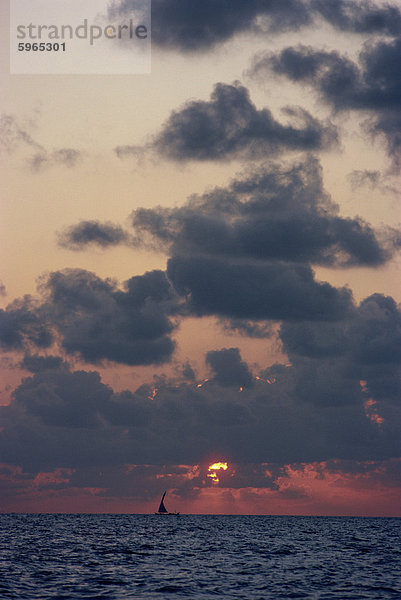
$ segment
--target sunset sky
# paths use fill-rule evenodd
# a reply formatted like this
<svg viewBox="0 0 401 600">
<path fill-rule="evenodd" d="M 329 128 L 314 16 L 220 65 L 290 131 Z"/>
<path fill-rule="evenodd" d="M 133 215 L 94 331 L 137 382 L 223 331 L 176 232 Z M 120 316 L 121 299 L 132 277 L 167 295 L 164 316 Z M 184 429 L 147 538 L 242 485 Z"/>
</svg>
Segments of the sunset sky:
<svg viewBox="0 0 401 600">
<path fill-rule="evenodd" d="M 0 152 L 2 164 L 0 322 L 1 371 L 0 418 L 0 512 L 154 512 L 165 489 L 167 509 L 189 513 L 401 516 L 401 310 L 401 232 L 400 191 L 401 143 L 401 2 L 338 0 L 152 0 L 152 62 L 150 75 L 10 75 L 8 2 L 1 0 Z M 103 5 L 107 19 L 129 18 L 138 0 L 117 0 Z M 213 463 L 227 463 L 227 468 L 208 470 Z M 133 52 L 127 41 L 120 52 Z"/>
</svg>

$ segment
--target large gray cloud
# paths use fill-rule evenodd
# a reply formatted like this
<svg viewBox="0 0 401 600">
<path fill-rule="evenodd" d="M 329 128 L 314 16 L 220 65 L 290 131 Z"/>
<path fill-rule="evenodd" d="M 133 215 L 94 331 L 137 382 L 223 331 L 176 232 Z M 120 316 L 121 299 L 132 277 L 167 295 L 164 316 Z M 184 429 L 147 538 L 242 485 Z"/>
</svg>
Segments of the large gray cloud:
<svg viewBox="0 0 401 600">
<path fill-rule="evenodd" d="M 0 313 L 0 342 L 5 350 L 26 350 L 50 347 L 56 338 L 68 354 L 75 354 L 87 362 L 96 363 L 107 360 L 130 365 L 161 363 L 170 359 L 174 349 L 174 342 L 170 339 L 176 323 L 171 319 L 179 312 L 179 302 L 171 285 L 162 271 L 153 271 L 129 279 L 121 290 L 113 280 L 104 280 L 87 270 L 67 269 L 51 273 L 41 284 L 42 299 L 34 301 L 28 298 L 13 303 Z"/>
<path fill-rule="evenodd" d="M 401 30 L 401 10 L 395 3 L 385 4 L 356 0 L 285 0 L 214 0 L 152 0 L 152 41 L 160 47 L 180 50 L 186 52 L 204 51 L 228 40 L 237 34 L 245 32 L 260 33 L 264 35 L 291 30 L 297 30 L 306 25 L 312 25 L 316 18 L 322 18 L 338 30 L 357 33 L 391 35 L 397 35 Z M 120 0 L 112 4 L 111 15 L 115 17 L 127 16 L 131 10 L 138 7 L 138 0 Z"/>
<path fill-rule="evenodd" d="M 174 292 L 162 271 L 153 271 L 132 278 L 125 283 L 125 290 L 119 290 L 113 282 L 101 279 L 92 273 L 81 270 L 67 270 L 63 272 L 55 272 L 50 275 L 44 287 L 47 297 L 47 304 L 58 331 L 62 337 L 62 345 L 68 353 L 78 353 L 85 360 L 94 363 L 106 359 L 127 364 L 147 364 L 163 362 L 169 359 L 175 346 L 170 337 L 174 326 L 168 315 L 176 311 Z"/>
<path fill-rule="evenodd" d="M 152 42 L 164 48 L 172 48 L 190 52 L 201 50 L 205 50 L 229 39 L 236 34 L 248 31 L 256 31 L 262 28 L 261 18 L 263 21 L 263 28 L 272 31 L 279 31 L 289 29 L 297 29 L 311 20 L 303 0 L 249 0 L 245 3 L 241 0 L 193 0 L 189 2 L 181 0 L 152 0 Z M 110 13 L 113 17 L 128 15 L 131 10 L 138 8 L 137 0 L 120 0 L 112 5 Z"/>
<path fill-rule="evenodd" d="M 202 196 L 190 198 L 182 207 L 170 209 L 165 208 L 139 209 L 133 213 L 133 224 L 139 239 L 145 244 L 153 243 L 156 248 L 163 248 L 172 255 L 206 255 L 214 257 L 260 261 L 283 261 L 339 267 L 359 265 L 377 266 L 386 262 L 398 246 L 397 239 L 392 231 L 378 233 L 370 225 L 359 218 L 345 218 L 338 215 L 338 207 L 324 191 L 319 163 L 311 158 L 292 165 L 270 164 L 240 179 L 235 180 L 226 188 L 217 188 Z"/>
<path fill-rule="evenodd" d="M 217 188 L 199 197 L 193 197 L 179 209 L 137 209 L 133 218 L 137 243 L 162 248 L 169 255 L 167 272 L 155 271 L 131 278 L 121 290 L 112 280 L 103 280 L 92 273 L 81 270 L 67 270 L 50 274 L 40 287 L 44 297 L 40 302 L 26 299 L 13 304 L 0 314 L 2 325 L 0 338 L 5 349 L 30 350 L 36 346 L 50 346 L 56 336 L 65 351 L 92 363 L 108 360 L 130 365 L 160 363 L 170 359 L 174 346 L 171 336 L 178 319 L 190 313 L 198 315 L 213 315 L 222 318 L 224 326 L 258 337 L 272 335 L 268 321 L 337 321 L 345 319 L 354 309 L 350 289 L 336 288 L 327 283 L 315 281 L 313 263 L 336 267 L 359 265 L 379 266 L 390 258 L 397 244 L 394 233 L 380 235 L 360 219 L 340 218 L 337 207 L 323 189 L 319 163 L 311 157 L 300 163 L 288 165 L 270 164 L 234 181 L 226 188 Z M 110 233 L 113 243 L 119 242 L 121 231 L 114 226 L 106 231 L 97 222 L 94 233 L 83 224 L 72 229 L 82 233 L 77 240 L 83 243 Z"/>
<path fill-rule="evenodd" d="M 248 319 L 297 320 L 309 319 L 314 320 L 340 320 L 352 307 L 351 291 L 345 288 L 337 289 L 326 283 L 315 282 L 312 270 L 308 266 L 282 263 L 258 264 L 237 262 L 208 257 L 175 256 L 169 259 L 167 269 L 168 276 L 178 293 L 186 297 L 190 308 L 195 314 Z"/>
<path fill-rule="evenodd" d="M 22 299 L 13 301 L 5 310 L 0 309 L 0 346 L 4 351 L 21 350 L 31 347 L 48 348 L 53 342 L 53 337 L 51 323 L 42 307 L 31 296 L 26 296 Z"/>
<path fill-rule="evenodd" d="M 299 396 L 320 405 L 323 401 L 330 405 L 360 402 L 361 386 L 367 399 L 371 396 L 379 403 L 381 411 L 390 419 L 393 412 L 399 410 L 401 393 L 401 312 L 392 298 L 377 293 L 363 300 L 347 319 L 337 324 L 312 322 L 292 323 L 288 322 L 281 324 L 280 335 L 284 349 L 293 364 L 297 388 Z"/>
<path fill-rule="evenodd" d="M 137 209 L 132 215 L 137 243 L 166 252 L 169 256 L 167 274 L 178 293 L 185 298 L 190 309 L 197 315 L 212 315 L 235 320 L 234 327 L 241 329 L 238 319 L 244 323 L 243 330 L 252 328 L 251 320 L 341 320 L 353 308 L 350 290 L 338 289 L 315 280 L 311 266 L 315 264 L 333 267 L 371 266 L 376 267 L 386 263 L 400 247 L 400 234 L 390 229 L 377 231 L 359 218 L 340 217 L 338 207 L 324 191 L 320 166 L 315 158 L 309 157 L 301 162 L 289 165 L 274 163 L 252 170 L 241 178 L 233 180 L 227 188 L 216 188 L 201 196 L 193 196 L 183 206 L 176 208 Z"/>
<path fill-rule="evenodd" d="M 314 87 L 325 101 L 332 105 L 336 111 L 352 110 L 363 111 L 366 115 L 370 114 L 372 118 L 367 128 L 375 135 L 382 134 L 385 138 L 390 155 L 398 162 L 401 148 L 401 121 L 399 113 L 401 98 L 401 80 L 399 72 L 399 66 L 401 58 L 401 42 L 398 38 L 390 41 L 381 40 L 365 46 L 359 57 L 359 62 L 355 62 L 336 51 L 319 51 L 309 46 L 288 47 L 275 55 L 268 54 L 262 55 L 255 59 L 251 71 L 254 76 L 261 76 L 267 69 L 286 76 L 294 81 L 308 84 Z"/>
<path fill-rule="evenodd" d="M 301 472 L 305 463 L 320 463 L 321 477 L 327 472 L 354 476 L 360 474 L 371 483 L 394 487 L 400 479 L 395 458 L 398 454 L 401 429 L 400 390 L 401 342 L 401 313 L 392 298 L 376 294 L 365 299 L 340 322 L 284 322 L 279 336 L 292 363 L 271 366 L 260 373 L 254 374 L 235 347 L 207 352 L 206 360 L 215 375 L 199 385 L 193 378 L 193 371 L 181 382 L 164 377 L 155 379 L 153 385 L 143 385 L 134 391 L 115 392 L 103 383 L 96 372 L 73 371 L 57 357 L 26 355 L 22 366 L 32 372 L 14 392 L 11 405 L 1 407 L 0 453 L 4 462 L 22 469 L 21 477 L 26 480 L 39 472 L 63 471 L 64 475 L 43 489 L 82 488 L 95 487 L 105 496 L 148 498 L 159 491 L 157 486 L 166 483 L 183 497 L 192 497 L 207 485 L 213 485 L 206 472 L 210 461 L 225 459 L 236 465 L 235 470 L 221 476 L 221 486 L 234 488 L 253 487 L 278 489 L 278 478 L 286 475 L 288 463 Z M 154 289 L 153 296 L 161 300 L 160 283 L 149 278 L 130 283 L 136 304 L 149 295 L 149 287 Z M 93 305 L 94 297 L 85 289 L 86 305 Z M 196 472 L 184 465 L 201 465 Z M 6 492 L 12 496 L 12 488 L 6 487 Z"/>
<path fill-rule="evenodd" d="M 328 148 L 337 142 L 337 133 L 335 128 L 330 122 L 324 123 L 313 117 L 305 110 L 298 108 L 287 108 L 283 112 L 292 119 L 293 124 L 284 125 L 278 122 L 267 108 L 258 110 L 251 101 L 247 89 L 238 83 L 232 85 L 217 83 L 209 101 L 190 100 L 182 108 L 172 113 L 151 145 L 154 150 L 167 159 L 180 161 L 199 160 L 225 160 L 235 158 L 258 159 L 290 150 L 315 150 Z"/>
<path fill-rule="evenodd" d="M 249 384 L 227 392 L 227 384 L 238 384 L 228 366 L 238 359 L 250 378 L 250 371 L 238 352 L 229 357 L 224 350 L 220 354 L 208 355 L 223 360 L 215 364 L 217 376 L 200 387 L 194 383 L 179 383 L 163 379 L 155 382 L 154 387 L 143 385 L 134 392 L 115 393 L 109 386 L 104 385 L 96 372 L 70 371 L 66 366 L 43 368 L 27 379 L 15 390 L 11 404 L 0 408 L 3 429 L 0 433 L 0 451 L 3 461 L 20 466 L 28 472 L 49 471 L 56 469 L 118 468 L 128 464 L 140 465 L 200 464 L 212 457 L 226 457 L 237 463 L 274 463 L 282 465 L 294 462 L 306 462 L 336 459 L 365 461 L 390 459 L 398 454 L 401 417 L 398 406 L 384 398 L 378 400 L 377 409 L 385 418 L 380 425 L 366 415 L 363 406 L 366 399 L 360 387 L 358 397 L 347 396 L 342 402 L 324 397 L 318 398 L 299 393 L 300 363 L 293 366 L 273 365 L 261 377 L 248 380 Z M 357 371 L 343 375 L 342 384 L 359 384 Z M 230 376 L 218 380 L 223 371 Z M 309 371 L 305 367 L 305 379 Z M 327 378 L 327 386 L 333 379 Z"/>
</svg>

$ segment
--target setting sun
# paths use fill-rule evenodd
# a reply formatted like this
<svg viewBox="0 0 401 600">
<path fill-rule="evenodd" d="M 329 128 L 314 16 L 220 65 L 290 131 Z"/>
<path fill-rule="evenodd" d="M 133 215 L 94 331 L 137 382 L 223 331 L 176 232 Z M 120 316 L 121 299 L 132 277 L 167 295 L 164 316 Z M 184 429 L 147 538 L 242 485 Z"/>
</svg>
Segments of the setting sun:
<svg viewBox="0 0 401 600">
<path fill-rule="evenodd" d="M 208 469 L 209 473 L 206 475 L 211 478 L 214 483 L 218 483 L 219 481 L 216 471 L 220 471 L 218 470 L 223 469 L 224 471 L 228 469 L 228 464 L 225 462 L 216 462 L 209 466 Z"/>
</svg>

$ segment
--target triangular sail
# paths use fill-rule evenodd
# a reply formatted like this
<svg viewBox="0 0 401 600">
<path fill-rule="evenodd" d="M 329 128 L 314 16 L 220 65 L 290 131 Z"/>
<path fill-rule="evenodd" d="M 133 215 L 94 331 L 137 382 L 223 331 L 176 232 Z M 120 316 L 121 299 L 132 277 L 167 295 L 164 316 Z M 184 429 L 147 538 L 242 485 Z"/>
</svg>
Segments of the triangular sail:
<svg viewBox="0 0 401 600">
<path fill-rule="evenodd" d="M 159 507 L 158 512 L 161 513 L 166 513 L 168 512 L 164 504 L 164 500 L 166 493 L 166 491 L 165 491 L 162 497 Z"/>
</svg>

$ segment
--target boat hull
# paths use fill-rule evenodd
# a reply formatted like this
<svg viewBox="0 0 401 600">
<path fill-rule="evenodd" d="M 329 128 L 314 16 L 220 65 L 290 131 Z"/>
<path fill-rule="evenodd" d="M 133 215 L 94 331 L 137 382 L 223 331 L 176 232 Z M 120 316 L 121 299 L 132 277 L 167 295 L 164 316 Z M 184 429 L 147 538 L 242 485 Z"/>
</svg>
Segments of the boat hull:
<svg viewBox="0 0 401 600">
<path fill-rule="evenodd" d="M 156 512 L 153 514 L 158 515 L 178 515 L 181 513 L 177 512 Z"/>
</svg>

